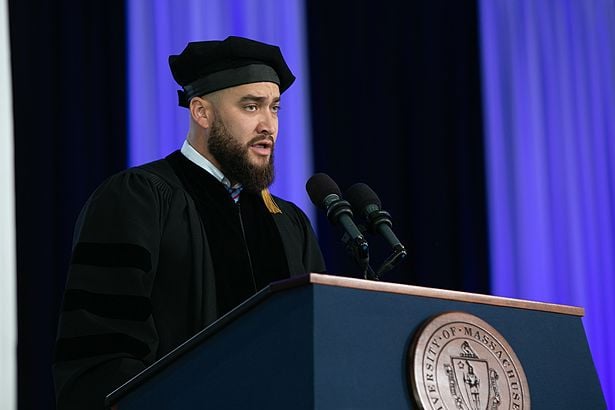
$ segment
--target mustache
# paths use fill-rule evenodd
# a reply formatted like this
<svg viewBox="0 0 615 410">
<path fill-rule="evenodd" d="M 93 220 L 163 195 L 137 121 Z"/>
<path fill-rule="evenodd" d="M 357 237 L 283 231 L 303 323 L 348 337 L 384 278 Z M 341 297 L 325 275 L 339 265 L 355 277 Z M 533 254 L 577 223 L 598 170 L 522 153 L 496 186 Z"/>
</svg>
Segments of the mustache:
<svg viewBox="0 0 615 410">
<path fill-rule="evenodd" d="M 264 140 L 268 140 L 271 141 L 272 145 L 275 145 L 275 143 L 272 135 L 266 134 L 262 135 L 260 135 L 253 138 L 247 143 L 248 146 L 252 145 Z"/>
</svg>

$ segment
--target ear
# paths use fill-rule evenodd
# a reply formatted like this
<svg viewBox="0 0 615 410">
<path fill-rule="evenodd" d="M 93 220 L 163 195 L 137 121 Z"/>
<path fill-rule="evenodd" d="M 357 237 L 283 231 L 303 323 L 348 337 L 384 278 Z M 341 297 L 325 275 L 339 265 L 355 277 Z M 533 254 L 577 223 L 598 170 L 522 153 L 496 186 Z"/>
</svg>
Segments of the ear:
<svg viewBox="0 0 615 410">
<path fill-rule="evenodd" d="M 195 97 L 190 100 L 189 108 L 193 121 L 195 122 L 203 128 L 209 128 L 213 120 L 212 113 L 213 115 L 213 110 L 211 110 L 211 103 L 208 101 L 199 97 Z"/>
</svg>

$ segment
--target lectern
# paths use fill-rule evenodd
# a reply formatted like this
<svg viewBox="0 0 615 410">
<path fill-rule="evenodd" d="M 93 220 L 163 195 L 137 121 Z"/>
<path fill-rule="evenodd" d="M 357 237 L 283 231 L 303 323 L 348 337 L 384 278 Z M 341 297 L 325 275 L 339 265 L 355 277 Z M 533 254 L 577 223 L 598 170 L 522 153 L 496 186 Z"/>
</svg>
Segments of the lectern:
<svg viewBox="0 0 615 410">
<path fill-rule="evenodd" d="M 522 367 L 529 389 L 528 395 L 533 409 L 602 409 L 606 407 L 581 320 L 583 308 L 318 274 L 312 274 L 272 284 L 158 361 L 108 396 L 107 403 L 121 410 L 154 409 L 381 409 L 454 408 L 435 395 L 433 386 L 423 386 L 431 403 L 422 403 L 418 400 L 412 366 L 418 366 L 412 358 L 422 330 L 430 319 L 449 312 L 459 312 L 480 318 L 499 332 Z M 452 383 L 444 383 L 447 397 L 454 397 L 459 408 L 500 409 L 501 384 L 514 377 L 504 358 L 502 370 L 491 370 L 480 350 L 488 351 L 496 357 L 503 354 L 487 333 L 472 330 L 470 325 L 455 325 L 428 336 L 423 357 L 427 360 L 438 360 L 449 335 L 457 333 L 480 346 L 459 342 L 460 354 L 439 367 L 447 370 L 427 377 L 429 383 L 447 377 Z"/>
</svg>

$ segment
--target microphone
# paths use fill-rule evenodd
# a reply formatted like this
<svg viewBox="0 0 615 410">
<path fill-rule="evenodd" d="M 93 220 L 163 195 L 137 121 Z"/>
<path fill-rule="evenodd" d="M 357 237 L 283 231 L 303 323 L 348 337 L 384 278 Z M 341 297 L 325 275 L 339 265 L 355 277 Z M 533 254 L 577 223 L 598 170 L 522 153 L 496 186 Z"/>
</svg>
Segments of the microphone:
<svg viewBox="0 0 615 410">
<path fill-rule="evenodd" d="M 369 266 L 369 248 L 368 243 L 361 232 L 352 219 L 353 213 L 349 202 L 342 199 L 341 191 L 339 187 L 327 174 L 322 173 L 318 173 L 310 177 L 306 184 L 306 189 L 312 202 L 319 208 L 325 210 L 328 220 L 334 225 L 340 225 L 346 233 L 342 239 L 347 246 L 347 248 L 364 271 L 364 275 Z"/>
<path fill-rule="evenodd" d="M 387 271 L 393 268 L 407 256 L 407 252 L 405 248 L 392 230 L 392 221 L 389 213 L 381 209 L 381 201 L 375 192 L 367 185 L 363 183 L 355 183 L 345 192 L 345 196 L 352 205 L 353 209 L 364 217 L 368 223 L 371 232 L 380 234 L 390 245 L 393 249 L 392 255 L 384 262 L 382 267 L 377 272 L 378 275 Z"/>
</svg>

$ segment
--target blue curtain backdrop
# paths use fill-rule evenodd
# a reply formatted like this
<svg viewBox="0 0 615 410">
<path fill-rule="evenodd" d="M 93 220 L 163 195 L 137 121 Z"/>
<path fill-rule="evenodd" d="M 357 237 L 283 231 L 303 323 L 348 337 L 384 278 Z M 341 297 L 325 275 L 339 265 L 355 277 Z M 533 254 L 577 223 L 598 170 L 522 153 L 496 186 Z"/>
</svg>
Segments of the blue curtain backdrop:
<svg viewBox="0 0 615 410">
<path fill-rule="evenodd" d="M 274 0 L 253 1 L 248 0 L 129 0 L 128 5 L 129 120 L 129 165 L 139 164 L 166 156 L 180 147 L 187 134 L 188 126 L 188 110 L 177 106 L 177 85 L 172 78 L 167 61 L 169 54 L 179 54 L 189 41 L 214 40 L 223 39 L 230 35 L 243 36 L 278 45 L 297 79 L 293 85 L 282 97 L 282 110 L 280 116 L 280 130 L 276 148 L 276 180 L 271 189 L 273 193 L 295 202 L 310 216 L 314 211 L 304 189 L 305 182 L 312 173 L 311 156 L 311 136 L 309 110 L 308 73 L 306 67 L 303 0 L 278 1 Z"/>
<path fill-rule="evenodd" d="M 584 322 L 596 366 L 610 407 L 615 407 L 615 356 L 613 352 L 615 305 L 615 96 L 615 3 L 611 0 L 562 1 L 558 0 L 483 0 L 480 4 L 483 54 L 486 149 L 490 218 L 492 293 L 500 295 L 581 306 L 585 308 Z"/>
</svg>

